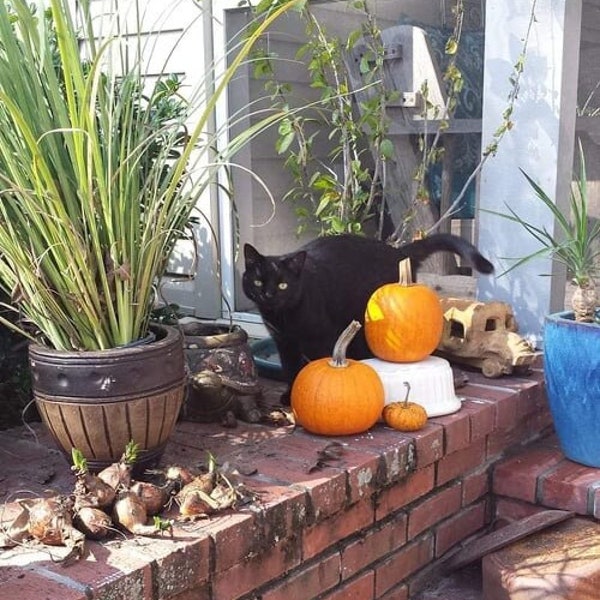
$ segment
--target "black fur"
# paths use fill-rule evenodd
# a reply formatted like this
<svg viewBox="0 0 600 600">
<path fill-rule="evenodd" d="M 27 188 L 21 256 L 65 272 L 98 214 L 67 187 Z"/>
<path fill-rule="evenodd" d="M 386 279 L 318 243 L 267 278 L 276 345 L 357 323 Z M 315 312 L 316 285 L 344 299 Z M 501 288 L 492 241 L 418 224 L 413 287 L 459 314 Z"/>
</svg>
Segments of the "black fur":
<svg viewBox="0 0 600 600">
<path fill-rule="evenodd" d="M 397 248 L 376 240 L 350 235 L 316 238 L 298 251 L 281 256 L 264 256 L 248 243 L 244 246 L 245 270 L 243 277 L 243 289 L 248 298 L 254 301 L 277 346 L 284 372 L 288 381 L 292 382 L 298 372 L 307 361 L 330 355 L 335 342 L 342 330 L 354 319 L 363 323 L 366 304 L 373 291 L 382 285 L 398 280 L 398 262 L 404 258 L 410 258 L 414 275 L 426 257 L 440 251 L 448 251 L 459 255 L 481 273 L 493 273 L 493 265 L 482 256 L 472 244 L 459 237 L 448 234 L 436 234 Z M 348 356 L 357 359 L 372 357 L 361 329 L 349 347 Z"/>
</svg>

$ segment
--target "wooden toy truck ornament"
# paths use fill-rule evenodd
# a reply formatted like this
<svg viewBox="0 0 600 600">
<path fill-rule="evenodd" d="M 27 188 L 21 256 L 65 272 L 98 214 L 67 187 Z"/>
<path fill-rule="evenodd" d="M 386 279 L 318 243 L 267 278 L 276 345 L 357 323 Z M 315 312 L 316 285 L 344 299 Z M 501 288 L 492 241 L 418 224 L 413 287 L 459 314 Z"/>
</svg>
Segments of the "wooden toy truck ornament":
<svg viewBox="0 0 600 600">
<path fill-rule="evenodd" d="M 444 315 L 444 327 L 441 340 L 435 353 L 451 361 L 480 368 L 484 376 L 494 378 L 506 374 L 527 372 L 533 362 L 540 353 L 535 351 L 529 342 L 517 333 L 518 327 L 511 306 L 506 303 L 495 301 L 485 303 L 461 298 L 440 298 Z"/>
</svg>

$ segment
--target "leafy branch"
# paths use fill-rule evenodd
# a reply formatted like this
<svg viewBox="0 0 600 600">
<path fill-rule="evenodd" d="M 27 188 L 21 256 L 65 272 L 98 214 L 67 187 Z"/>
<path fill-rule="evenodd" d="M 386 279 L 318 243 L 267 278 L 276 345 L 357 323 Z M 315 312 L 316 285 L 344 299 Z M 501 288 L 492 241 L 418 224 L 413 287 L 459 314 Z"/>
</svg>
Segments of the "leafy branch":
<svg viewBox="0 0 600 600">
<path fill-rule="evenodd" d="M 458 104 L 458 98 L 464 86 L 464 78 L 457 64 L 457 57 L 461 39 L 464 19 L 464 7 L 463 0 L 456 0 L 456 4 L 451 8 L 454 16 L 454 26 L 452 32 L 446 41 L 444 51 L 449 58 L 442 78 L 446 83 L 446 100 L 442 109 L 431 102 L 429 86 L 426 79 L 421 86 L 420 93 L 423 100 L 421 115 L 425 131 L 419 136 L 418 147 L 421 154 L 421 160 L 417 167 L 413 178 L 416 183 L 416 190 L 411 206 L 389 239 L 390 244 L 398 245 L 406 236 L 411 222 L 416 215 L 419 204 L 429 204 L 430 196 L 426 181 L 429 170 L 435 164 L 443 158 L 444 148 L 440 146 L 442 134 L 449 128 L 451 119 L 455 112 Z M 427 130 L 428 121 L 431 114 L 434 120 L 440 118 L 437 128 L 430 142 L 431 135 Z M 423 237 L 428 232 L 412 232 L 411 237 Z"/>
<path fill-rule="evenodd" d="M 278 153 L 285 156 L 285 164 L 295 184 L 284 198 L 295 203 L 299 233 L 316 226 L 320 235 L 346 232 L 365 233 L 364 224 L 375 218 L 377 237 L 382 237 L 384 203 L 381 198 L 389 162 L 394 154 L 393 144 L 388 136 L 390 120 L 385 107 L 401 92 L 386 89 L 383 66 L 385 51 L 380 29 L 365 0 L 349 0 L 349 5 L 361 14 L 361 26 L 350 33 L 345 43 L 329 35 L 306 3 L 301 13 L 306 25 L 307 41 L 300 49 L 295 59 L 307 63 L 312 88 L 320 91 L 319 100 L 299 108 L 292 106 L 293 87 L 276 79 L 273 57 L 264 50 L 254 55 L 255 75 L 263 78 L 274 107 L 286 114 L 280 123 L 276 148 Z M 418 139 L 419 163 L 413 175 L 414 195 L 407 210 L 388 241 L 399 245 L 409 234 L 409 229 L 419 210 L 431 202 L 427 181 L 431 168 L 444 157 L 442 137 L 448 129 L 464 85 L 464 79 L 458 64 L 458 55 L 463 33 L 464 0 L 455 0 L 453 29 L 445 44 L 446 65 L 443 75 L 447 96 L 442 107 L 433 103 L 427 80 L 420 87 L 421 114 L 424 130 Z M 439 228 L 440 224 L 456 214 L 469 188 L 489 158 L 495 155 L 503 138 L 513 127 L 512 115 L 519 92 L 528 44 L 535 19 L 536 0 L 532 0 L 530 17 L 521 52 L 513 66 L 509 81 L 511 86 L 501 120 L 480 160 L 451 204 L 431 226 L 410 233 L 410 237 L 424 236 Z M 360 40 L 365 47 L 358 66 L 365 85 L 363 90 L 351 89 L 347 65 L 344 60 Z M 319 157 L 317 146 L 325 134 L 333 146 L 326 158 Z M 368 87 L 370 94 L 361 94 L 359 117 L 352 109 L 352 98 Z M 264 0 L 254 9 L 258 14 L 271 9 L 276 2 Z M 430 122 L 435 120 L 435 129 L 427 130 Z M 366 148 L 370 148 L 372 156 L 365 157 Z"/>
<path fill-rule="evenodd" d="M 394 92 L 385 91 L 382 76 L 384 50 L 379 27 L 365 0 L 353 0 L 350 5 L 362 15 L 361 27 L 351 32 L 345 44 L 336 36 L 331 36 L 307 5 L 302 12 L 307 40 L 296 54 L 296 59 L 307 64 L 311 88 L 319 91 L 319 100 L 301 109 L 294 108 L 291 101 L 292 87 L 276 79 L 273 56 L 264 50 L 254 55 L 255 75 L 266 79 L 265 88 L 275 106 L 286 113 L 279 125 L 276 147 L 278 154 L 285 155 L 285 164 L 295 184 L 283 198 L 294 203 L 299 221 L 299 233 L 316 226 L 321 236 L 345 232 L 362 233 L 364 223 L 377 217 L 377 230 L 381 233 L 383 220 L 382 202 L 377 215 L 375 211 L 380 194 L 384 160 L 391 158 L 393 147 L 386 135 L 389 126 L 384 107 Z M 345 60 L 359 38 L 365 47 L 358 69 L 365 77 L 367 85 L 378 90 L 372 97 L 364 101 L 359 116 L 353 108 L 353 93 Z M 326 133 L 330 149 L 326 157 L 319 156 L 317 146 Z M 369 154 L 369 147 L 375 150 L 373 159 Z"/>
<path fill-rule="evenodd" d="M 493 134 L 492 139 L 482 152 L 482 158 L 466 181 L 458 195 L 447 210 L 441 215 L 439 220 L 431 227 L 430 231 L 435 230 L 443 220 L 449 218 L 456 212 L 470 185 L 478 175 L 489 158 L 496 155 L 500 144 L 504 137 L 514 126 L 512 119 L 515 104 L 520 90 L 521 80 L 525 65 L 528 45 L 533 25 L 536 21 L 535 16 L 535 9 L 537 0 L 533 0 L 529 20 L 520 54 L 513 66 L 509 81 L 511 85 L 507 99 L 507 105 L 502 114 L 501 122 Z"/>
</svg>

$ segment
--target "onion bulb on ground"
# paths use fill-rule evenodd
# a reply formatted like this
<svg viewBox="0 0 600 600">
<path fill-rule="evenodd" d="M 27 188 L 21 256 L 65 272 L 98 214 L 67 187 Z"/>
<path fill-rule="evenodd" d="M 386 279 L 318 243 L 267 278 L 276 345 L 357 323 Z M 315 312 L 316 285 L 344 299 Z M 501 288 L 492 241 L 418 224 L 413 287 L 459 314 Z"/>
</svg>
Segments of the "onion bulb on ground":
<svg viewBox="0 0 600 600">
<path fill-rule="evenodd" d="M 101 509 L 89 506 L 84 506 L 75 512 L 73 519 L 75 527 L 85 535 L 85 537 L 94 540 L 100 540 L 106 538 L 114 529 L 110 516 Z"/>
<path fill-rule="evenodd" d="M 85 535 L 73 526 L 73 504 L 71 500 L 63 496 L 58 496 L 45 499 L 38 499 L 21 504 L 28 509 L 29 533 L 41 543 L 52 546 L 64 546 L 71 548 L 71 552 L 63 560 L 82 556 L 84 551 Z"/>
<path fill-rule="evenodd" d="M 71 468 L 75 474 L 76 480 L 74 488 L 75 510 L 86 506 L 109 510 L 113 503 L 116 495 L 115 489 L 103 481 L 102 479 L 88 471 L 87 461 L 81 452 L 77 449 L 73 448 L 72 453 L 73 466 Z"/>
<path fill-rule="evenodd" d="M 152 516 L 161 512 L 165 506 L 168 500 L 167 490 L 152 483 L 146 482 L 136 481 L 131 486 L 130 491 L 139 497 L 145 505 L 147 515 Z"/>
<path fill-rule="evenodd" d="M 210 496 L 215 488 L 216 482 L 216 474 L 213 470 L 196 477 L 179 491 L 175 497 L 176 502 L 179 506 L 179 511 L 182 516 L 188 517 L 208 515 L 214 512 L 218 509 L 218 505 Z"/>
<path fill-rule="evenodd" d="M 127 444 L 124 452 L 119 461 L 110 465 L 98 473 L 98 477 L 117 491 L 129 489 L 132 483 L 132 474 L 133 466 L 137 459 L 139 448 L 138 444 L 132 440 Z"/>
<path fill-rule="evenodd" d="M 145 505 L 141 499 L 137 495 L 130 491 L 123 491 L 118 494 L 113 507 L 113 518 L 115 523 L 121 526 L 128 531 L 132 533 L 141 533 L 146 524 L 148 516 Z"/>
<path fill-rule="evenodd" d="M 138 535 L 153 535 L 172 530 L 172 523 L 155 516 L 151 525 L 147 523 L 148 515 L 144 503 L 136 494 L 131 491 L 124 491 L 119 493 L 115 502 L 113 509 L 113 518 L 114 522 L 131 533 Z"/>
<path fill-rule="evenodd" d="M 68 498 L 61 496 L 47 498 L 40 498 L 35 500 L 27 507 L 29 515 L 29 531 L 32 536 L 41 542 L 48 545 L 65 545 L 65 536 L 69 535 L 72 528 L 72 503 Z"/>
<path fill-rule="evenodd" d="M 165 478 L 168 482 L 174 482 L 178 483 L 182 487 L 187 484 L 191 482 L 196 476 L 188 469 L 184 467 L 176 465 L 173 465 L 166 468 L 163 473 Z"/>
</svg>

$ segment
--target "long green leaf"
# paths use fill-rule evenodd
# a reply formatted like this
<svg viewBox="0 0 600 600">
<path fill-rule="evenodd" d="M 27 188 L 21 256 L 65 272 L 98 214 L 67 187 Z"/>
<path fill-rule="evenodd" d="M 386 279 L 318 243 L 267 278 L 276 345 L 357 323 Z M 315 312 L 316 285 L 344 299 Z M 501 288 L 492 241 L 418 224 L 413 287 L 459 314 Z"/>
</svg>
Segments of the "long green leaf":
<svg viewBox="0 0 600 600">
<path fill-rule="evenodd" d="M 0 283 L 23 318 L 24 333 L 60 349 L 101 349 L 125 344 L 145 335 L 154 303 L 155 289 L 173 247 L 203 192 L 214 180 L 220 165 L 262 130 L 278 121 L 283 114 L 268 114 L 221 151 L 217 163 L 213 160 L 215 136 L 210 136 L 208 127 L 220 97 L 260 36 L 280 16 L 303 5 L 301 0 L 279 1 L 236 48 L 229 66 L 217 81 L 213 94 L 186 104 L 177 101 L 177 89 L 167 74 L 161 75 L 153 91 L 146 93 L 141 63 L 143 44 L 139 37 L 137 57 L 131 58 L 123 51 L 122 73 L 109 68 L 108 54 L 123 48 L 124 38 L 118 28 L 106 33 L 95 28 L 100 21 L 92 15 L 92 0 L 79 1 L 80 18 L 71 13 L 72 0 L 49 0 L 49 19 L 26 0 L 0 1 Z M 102 27 L 119 24 L 118 18 L 101 22 Z M 186 125 L 193 116 L 195 125 L 184 136 Z M 159 114 L 164 107 L 172 109 L 166 117 Z M 82 58 L 82 43 L 89 58 Z"/>
<path fill-rule="evenodd" d="M 503 274 L 507 273 L 537 258 L 549 257 L 565 265 L 577 284 L 585 284 L 595 276 L 598 270 L 598 259 L 600 255 L 598 244 L 600 237 L 600 223 L 595 223 L 590 229 L 588 214 L 587 180 L 585 158 L 581 142 L 578 147 L 580 167 L 577 179 L 570 191 L 569 202 L 569 214 L 564 214 L 559 207 L 538 184 L 528 174 L 521 170 L 536 196 L 553 217 L 556 225 L 556 233 L 552 233 L 529 222 L 520 216 L 509 205 L 506 213 L 494 211 L 485 211 L 502 218 L 507 219 L 519 225 L 539 243 L 539 249 L 523 257 L 518 258 Z"/>
</svg>

